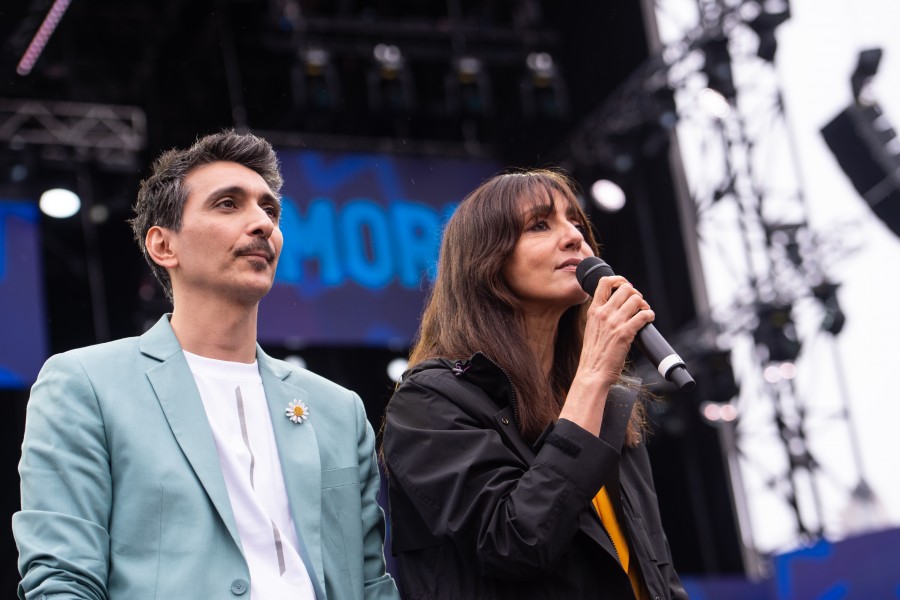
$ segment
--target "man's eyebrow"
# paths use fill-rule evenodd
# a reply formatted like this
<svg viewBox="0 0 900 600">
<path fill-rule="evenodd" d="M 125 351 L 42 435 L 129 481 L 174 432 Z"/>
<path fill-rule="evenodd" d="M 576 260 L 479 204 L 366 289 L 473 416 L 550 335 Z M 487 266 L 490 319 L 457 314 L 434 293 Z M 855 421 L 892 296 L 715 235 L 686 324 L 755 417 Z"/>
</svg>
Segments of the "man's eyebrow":
<svg viewBox="0 0 900 600">
<path fill-rule="evenodd" d="M 230 185 L 215 189 L 208 194 L 206 200 L 208 202 L 224 196 L 238 196 L 240 197 L 249 195 L 246 189 L 237 185 Z M 263 199 L 264 199 L 276 205 L 280 205 L 280 199 L 269 191 L 263 195 Z"/>
</svg>

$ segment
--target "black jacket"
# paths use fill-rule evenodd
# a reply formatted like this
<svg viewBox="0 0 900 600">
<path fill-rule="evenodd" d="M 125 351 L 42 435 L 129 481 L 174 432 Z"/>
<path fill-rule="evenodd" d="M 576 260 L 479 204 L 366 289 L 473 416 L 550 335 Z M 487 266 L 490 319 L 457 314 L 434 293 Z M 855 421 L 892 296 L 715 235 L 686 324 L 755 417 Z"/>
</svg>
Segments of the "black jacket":
<svg viewBox="0 0 900 600">
<path fill-rule="evenodd" d="M 393 547 L 403 595 L 410 600 L 426 599 L 575 598 L 629 599 L 635 597 L 615 550 L 590 502 L 602 485 L 606 485 L 631 544 L 631 558 L 638 561 L 651 598 L 688 598 L 675 571 L 661 523 L 647 454 L 643 445 L 622 450 L 626 426 L 635 400 L 634 392 L 616 386 L 610 394 L 599 438 L 563 418 L 547 429 L 533 447 L 524 441 L 517 428 L 513 387 L 506 373 L 481 353 L 462 363 L 431 359 L 408 372 L 386 408 L 383 447 L 388 476 Z"/>
</svg>

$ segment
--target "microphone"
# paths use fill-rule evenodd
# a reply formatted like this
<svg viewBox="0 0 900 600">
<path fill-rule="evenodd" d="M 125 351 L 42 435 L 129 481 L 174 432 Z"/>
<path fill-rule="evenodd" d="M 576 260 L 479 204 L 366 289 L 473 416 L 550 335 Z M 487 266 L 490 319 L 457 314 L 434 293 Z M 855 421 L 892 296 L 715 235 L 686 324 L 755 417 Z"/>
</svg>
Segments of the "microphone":
<svg viewBox="0 0 900 600">
<path fill-rule="evenodd" d="M 663 377 L 685 391 L 692 390 L 696 383 L 687 370 L 684 362 L 652 324 L 648 323 L 639 330 L 635 338 L 635 343 Z M 606 262 L 597 257 L 589 257 L 582 260 L 576 267 L 576 277 L 583 290 L 593 296 L 600 279 L 605 276 L 611 276 L 615 274 Z"/>
</svg>

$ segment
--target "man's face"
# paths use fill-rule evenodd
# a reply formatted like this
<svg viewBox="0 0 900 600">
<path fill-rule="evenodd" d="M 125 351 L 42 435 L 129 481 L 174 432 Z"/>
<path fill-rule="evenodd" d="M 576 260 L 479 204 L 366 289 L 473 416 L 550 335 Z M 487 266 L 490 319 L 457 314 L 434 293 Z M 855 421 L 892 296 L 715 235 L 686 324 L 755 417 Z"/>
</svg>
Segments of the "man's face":
<svg viewBox="0 0 900 600">
<path fill-rule="evenodd" d="M 191 170 L 183 182 L 189 193 L 183 211 L 182 226 L 179 232 L 169 232 L 175 264 L 169 270 L 176 296 L 208 294 L 218 299 L 230 298 L 249 303 L 258 302 L 271 288 L 284 238 L 279 227 L 280 203 L 260 175 L 247 167 L 231 162 L 214 162 Z"/>
</svg>

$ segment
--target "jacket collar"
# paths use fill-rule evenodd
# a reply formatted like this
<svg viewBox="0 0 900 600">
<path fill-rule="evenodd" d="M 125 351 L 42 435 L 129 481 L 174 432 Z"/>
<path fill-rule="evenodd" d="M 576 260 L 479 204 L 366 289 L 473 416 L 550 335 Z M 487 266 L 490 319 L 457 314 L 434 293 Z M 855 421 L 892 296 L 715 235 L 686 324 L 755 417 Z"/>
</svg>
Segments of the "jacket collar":
<svg viewBox="0 0 900 600">
<path fill-rule="evenodd" d="M 466 359 L 453 360 L 442 358 L 429 359 L 418 364 L 403 375 L 404 380 L 413 374 L 428 369 L 439 368 L 451 370 L 455 376 L 470 382 L 482 389 L 501 407 L 510 406 L 515 406 L 516 395 L 511 379 L 499 364 L 480 351 L 475 353 Z"/>
<path fill-rule="evenodd" d="M 141 353 L 160 361 L 166 361 L 183 350 L 173 331 L 170 322 L 172 314 L 167 313 L 152 327 L 139 338 L 139 345 Z M 256 348 L 256 356 L 260 368 L 266 370 L 279 380 L 284 380 L 291 374 L 291 368 L 286 364 L 267 355 L 257 343 Z"/>
<path fill-rule="evenodd" d="M 142 353 L 150 357 L 160 361 L 165 361 L 181 351 L 182 349 L 170 325 L 171 313 L 167 313 L 160 318 L 155 325 L 142 335 L 139 339 L 139 346 Z"/>
</svg>

